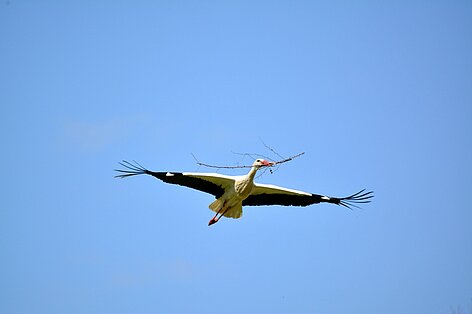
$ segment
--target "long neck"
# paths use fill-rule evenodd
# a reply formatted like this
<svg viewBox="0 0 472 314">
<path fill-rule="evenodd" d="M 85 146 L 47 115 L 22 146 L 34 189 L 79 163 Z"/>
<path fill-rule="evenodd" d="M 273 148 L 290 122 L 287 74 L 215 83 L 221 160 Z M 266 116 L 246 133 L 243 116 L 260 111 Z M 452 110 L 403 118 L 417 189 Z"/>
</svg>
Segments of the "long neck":
<svg viewBox="0 0 472 314">
<path fill-rule="evenodd" d="M 256 173 L 258 169 L 257 167 L 253 166 L 248 173 L 247 176 L 251 181 L 253 181 Z"/>
</svg>

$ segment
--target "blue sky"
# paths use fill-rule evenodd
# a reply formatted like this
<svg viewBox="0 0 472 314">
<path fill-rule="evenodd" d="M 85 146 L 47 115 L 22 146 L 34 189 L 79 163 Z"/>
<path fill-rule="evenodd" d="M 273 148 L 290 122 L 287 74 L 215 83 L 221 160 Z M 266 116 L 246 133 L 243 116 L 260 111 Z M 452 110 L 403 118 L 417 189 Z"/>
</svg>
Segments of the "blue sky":
<svg viewBox="0 0 472 314">
<path fill-rule="evenodd" d="M 0 313 L 451 313 L 453 309 L 472 309 L 472 209 L 470 202 L 472 179 L 472 5 L 470 1 L 399 1 L 393 2 L 347 1 L 8 1 L 0 3 L 0 129 L 2 170 L 0 212 Z M 364 188 L 375 190 L 374 202 L 353 211 L 331 205 L 318 205 L 305 208 L 277 207 L 247 207 L 241 220 L 225 219 L 208 228 L 210 195 L 163 183 L 149 176 L 115 180 L 113 170 L 122 159 L 136 160 L 154 171 L 212 171 L 196 165 L 191 153 L 207 163 L 229 165 L 252 162 L 233 152 L 259 153 L 275 158 L 262 141 L 286 157 L 303 151 L 306 155 L 283 165 L 275 174 L 265 173 L 258 181 L 333 196 L 344 196 Z"/>
</svg>

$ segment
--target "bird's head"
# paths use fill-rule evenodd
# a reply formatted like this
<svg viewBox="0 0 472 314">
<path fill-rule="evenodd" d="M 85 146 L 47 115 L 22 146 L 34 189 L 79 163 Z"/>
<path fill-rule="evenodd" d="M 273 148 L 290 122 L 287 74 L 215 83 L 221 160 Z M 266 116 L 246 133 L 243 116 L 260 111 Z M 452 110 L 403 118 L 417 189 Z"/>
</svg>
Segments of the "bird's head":
<svg viewBox="0 0 472 314">
<path fill-rule="evenodd" d="M 264 159 L 256 159 L 253 164 L 252 166 L 258 168 L 256 169 L 266 166 L 271 166 L 275 163 L 273 162 L 271 162 Z"/>
</svg>

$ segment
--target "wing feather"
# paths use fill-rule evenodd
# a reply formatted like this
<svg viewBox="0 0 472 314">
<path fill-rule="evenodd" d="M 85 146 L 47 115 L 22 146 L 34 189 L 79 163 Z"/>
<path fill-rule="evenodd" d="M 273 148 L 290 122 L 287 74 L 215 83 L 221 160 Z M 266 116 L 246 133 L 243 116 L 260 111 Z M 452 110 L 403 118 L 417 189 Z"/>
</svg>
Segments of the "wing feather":
<svg viewBox="0 0 472 314">
<path fill-rule="evenodd" d="M 279 205 L 288 206 L 306 206 L 323 202 L 339 205 L 349 208 L 354 207 L 359 207 L 355 204 L 368 203 L 373 196 L 373 192 L 362 190 L 349 196 L 340 198 L 321 195 L 280 187 L 274 185 L 260 184 L 256 184 L 251 195 L 243 201 L 243 206 Z"/>
<path fill-rule="evenodd" d="M 222 196 L 227 188 L 234 185 L 234 177 L 213 173 L 202 173 L 180 172 L 155 172 L 147 169 L 135 162 L 134 164 L 126 161 L 124 161 L 119 164 L 126 169 L 116 169 L 120 174 L 115 177 L 123 178 L 136 175 L 147 174 L 155 177 L 166 183 L 179 185 L 187 187 L 211 194 L 218 198 Z"/>
<path fill-rule="evenodd" d="M 251 206 L 272 205 L 295 206 L 307 206 L 312 204 L 317 201 L 313 198 L 313 194 L 301 191 L 280 187 L 273 185 L 264 184 L 260 184 L 256 183 L 252 192 L 250 196 L 243 201 L 243 206 Z"/>
</svg>

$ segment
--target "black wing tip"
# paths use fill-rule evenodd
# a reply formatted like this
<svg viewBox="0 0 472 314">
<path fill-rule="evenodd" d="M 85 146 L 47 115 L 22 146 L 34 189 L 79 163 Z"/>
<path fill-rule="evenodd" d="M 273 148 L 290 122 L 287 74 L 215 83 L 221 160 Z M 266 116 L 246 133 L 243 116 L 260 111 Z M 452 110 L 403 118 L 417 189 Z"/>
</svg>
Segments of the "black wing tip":
<svg viewBox="0 0 472 314">
<path fill-rule="evenodd" d="M 360 204 L 370 203 L 372 198 L 374 197 L 373 191 L 367 191 L 366 193 L 366 189 L 363 189 L 358 192 L 346 197 L 336 199 L 338 200 L 337 205 L 339 205 L 343 206 L 352 210 L 354 206 L 356 208 L 361 208 L 357 205 Z"/>
<path fill-rule="evenodd" d="M 148 174 L 150 172 L 147 169 L 134 160 L 133 161 L 132 163 L 125 160 L 121 161 L 123 162 L 119 162 L 119 166 L 120 165 L 126 169 L 115 169 L 113 170 L 117 172 L 122 174 L 115 175 L 115 178 L 124 178 L 132 176 L 144 174 Z"/>
</svg>

